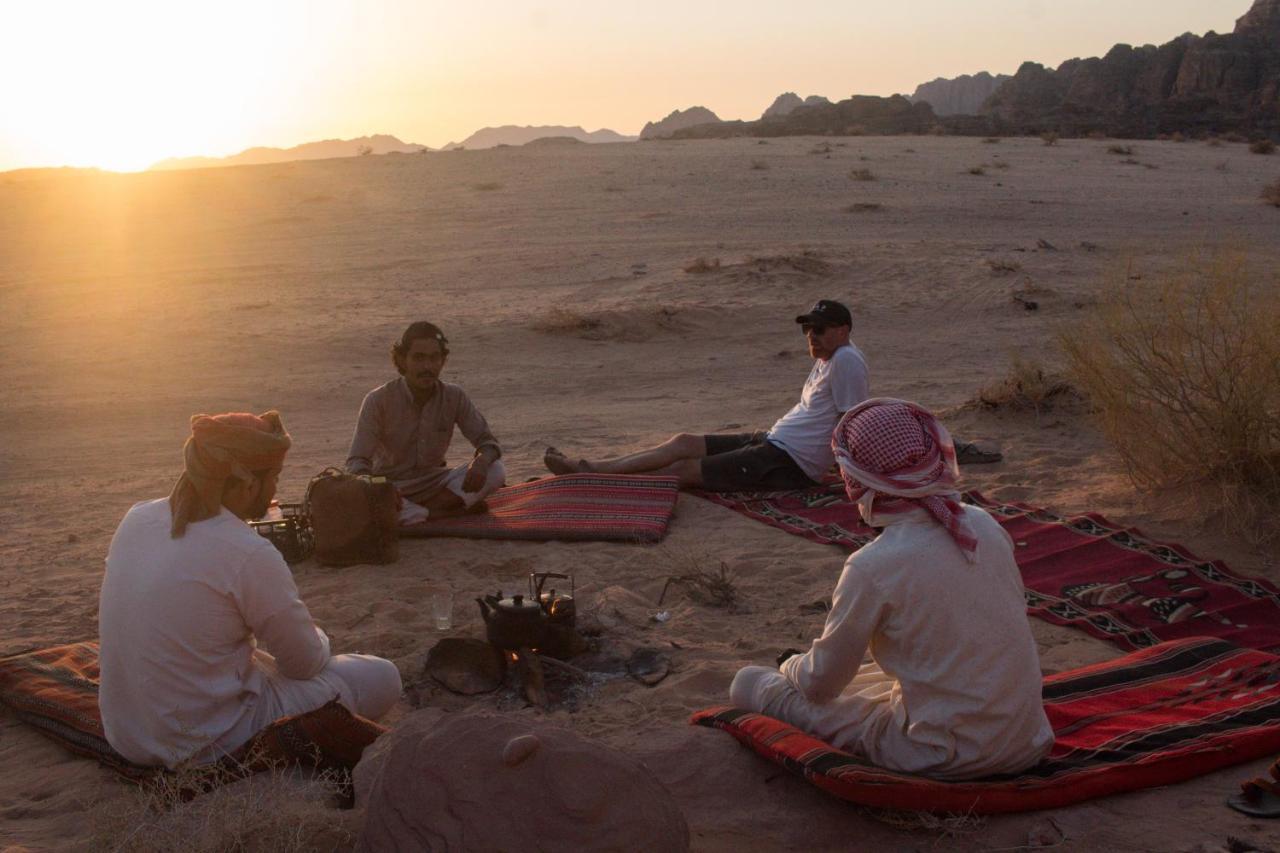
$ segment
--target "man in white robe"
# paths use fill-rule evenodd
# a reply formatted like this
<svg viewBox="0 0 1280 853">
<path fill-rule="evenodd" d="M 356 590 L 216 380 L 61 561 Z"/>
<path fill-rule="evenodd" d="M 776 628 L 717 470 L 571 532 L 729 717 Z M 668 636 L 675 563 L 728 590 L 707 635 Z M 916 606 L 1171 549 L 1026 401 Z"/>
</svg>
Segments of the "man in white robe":
<svg viewBox="0 0 1280 853">
<path fill-rule="evenodd" d="M 807 652 L 784 659 L 779 669 L 752 666 L 740 670 L 729 689 L 732 703 L 782 720 L 887 769 L 952 780 L 1018 772 L 1038 762 L 1050 750 L 1055 737 L 1043 710 L 1038 655 L 1025 612 L 1023 589 L 1010 537 L 986 511 L 958 503 L 955 449 L 944 427 L 928 412 L 903 400 L 871 399 L 849 411 L 836 427 L 832 445 L 850 496 L 867 523 L 884 531 L 871 543 L 848 557 L 823 631 Z"/>
<path fill-rule="evenodd" d="M 207 763 L 232 752 L 276 719 L 318 709 L 336 697 L 351 712 L 374 720 L 386 714 L 401 696 L 401 681 L 396 665 L 384 659 L 357 654 L 331 655 L 329 639 L 314 623 L 279 552 L 244 521 L 262 516 L 270 503 L 290 440 L 276 412 L 195 417 L 185 449 L 185 470 L 169 497 L 134 505 L 118 527 L 109 550 L 100 599 L 101 675 L 99 702 L 107 741 L 124 757 L 138 764 L 173 766 L 188 760 Z"/>
</svg>

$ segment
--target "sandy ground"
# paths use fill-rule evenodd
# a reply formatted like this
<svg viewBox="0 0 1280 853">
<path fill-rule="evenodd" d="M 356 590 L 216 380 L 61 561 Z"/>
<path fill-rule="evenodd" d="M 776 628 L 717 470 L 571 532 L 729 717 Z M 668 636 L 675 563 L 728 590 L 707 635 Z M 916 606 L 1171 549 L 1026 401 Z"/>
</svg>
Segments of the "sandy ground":
<svg viewBox="0 0 1280 853">
<path fill-rule="evenodd" d="M 559 147 L 406 155 L 140 175 L 0 176 L 0 530 L 0 654 L 96 637 L 96 602 L 106 545 L 130 503 L 168 493 L 191 412 L 279 408 L 296 441 L 281 482 L 281 498 L 297 500 L 312 473 L 343 460 L 361 395 L 391 375 L 386 346 L 410 319 L 429 318 L 444 326 L 454 349 L 447 377 L 466 386 L 502 440 L 513 482 L 538 474 L 547 443 L 589 456 L 642 447 L 674 432 L 764 429 L 795 400 L 811 363 L 791 317 L 819 297 L 841 298 L 855 310 L 854 338 L 868 356 L 875 393 L 911 398 L 943 412 L 956 434 L 1000 445 L 1005 463 L 966 471 L 969 484 L 1000 498 L 1028 500 L 1068 513 L 1096 510 L 1251 573 L 1280 577 L 1275 560 L 1180 510 L 1136 496 L 1100 437 L 1080 412 L 1006 413 L 964 407 L 979 388 L 1003 376 L 1014 353 L 1056 362 L 1050 336 L 1126 269 L 1157 276 L 1199 245 L 1243 247 L 1262 271 L 1280 266 L 1279 213 L 1257 199 L 1280 165 L 1241 146 L 1137 142 L 1134 165 L 1106 152 L 1108 142 L 895 138 L 819 140 L 801 138 Z M 1016 849 L 1050 817 L 1067 833 L 1062 849 L 1159 850 L 1218 849 L 1229 835 L 1280 848 L 1280 827 L 1243 818 L 1221 804 L 1241 778 L 1261 771 L 1261 761 L 1182 784 L 1046 813 L 981 820 L 959 836 L 894 827 L 784 775 L 718 733 L 684 726 L 690 711 L 724 701 L 733 671 L 817 634 L 823 618 L 797 609 L 829 593 L 844 556 L 686 495 L 663 546 L 408 540 L 394 566 L 331 569 L 304 562 L 296 572 L 301 592 L 339 650 L 383 654 L 398 663 L 409 689 L 393 720 L 419 707 L 500 706 L 500 698 L 463 699 L 434 688 L 421 672 L 434 632 L 423 590 L 442 581 L 455 589 L 455 633 L 482 634 L 473 596 L 537 571 L 573 571 L 582 600 L 610 614 L 614 642 L 667 648 L 675 671 L 654 689 L 623 679 L 605 684 L 577 711 L 550 715 L 574 729 L 644 755 L 682 801 L 697 849 Z M 99 831 L 89 813 L 128 810 L 135 794 L 101 769 L 68 755 L 0 711 L 0 847 L 59 848 L 92 845 Z M 692 559 L 734 570 L 743 602 L 733 614 L 677 599 L 665 625 L 647 621 L 665 577 Z M 1083 634 L 1033 621 L 1044 668 L 1053 672 L 1120 654 Z M 1010 295 L 1031 286 L 1042 309 L 1028 313 Z M 721 260 L 717 272 L 685 273 L 695 257 Z M 850 180 L 863 167 L 877 180 Z"/>
</svg>

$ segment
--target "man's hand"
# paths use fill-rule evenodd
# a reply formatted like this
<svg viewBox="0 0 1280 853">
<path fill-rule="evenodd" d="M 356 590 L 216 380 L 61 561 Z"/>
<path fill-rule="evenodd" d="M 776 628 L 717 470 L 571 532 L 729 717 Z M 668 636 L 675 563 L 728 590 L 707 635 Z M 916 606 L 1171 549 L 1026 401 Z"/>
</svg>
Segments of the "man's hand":
<svg viewBox="0 0 1280 853">
<path fill-rule="evenodd" d="M 469 465 L 462 486 L 464 492 L 478 492 L 486 482 L 489 470 L 492 463 L 491 450 L 487 447 L 478 452 Z"/>
<path fill-rule="evenodd" d="M 779 654 L 776 659 L 776 666 L 781 667 L 783 663 L 791 657 L 804 654 L 803 651 L 793 648 L 788 648 Z"/>
</svg>

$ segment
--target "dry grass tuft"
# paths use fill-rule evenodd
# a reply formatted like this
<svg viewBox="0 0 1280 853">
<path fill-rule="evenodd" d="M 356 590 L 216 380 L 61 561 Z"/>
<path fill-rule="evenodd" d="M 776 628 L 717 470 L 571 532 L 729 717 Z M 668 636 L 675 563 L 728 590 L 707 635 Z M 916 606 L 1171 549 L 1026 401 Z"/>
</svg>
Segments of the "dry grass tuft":
<svg viewBox="0 0 1280 853">
<path fill-rule="evenodd" d="M 189 793 L 195 787 L 209 783 L 208 768 L 179 769 L 125 795 L 123 805 L 120 798 L 110 798 L 90 814 L 94 835 L 92 849 L 149 853 L 217 853 L 246 850 L 286 852 L 322 849 L 352 849 L 357 838 L 352 814 L 335 808 L 336 797 L 343 792 L 346 780 L 333 773 L 319 773 L 309 779 L 282 765 L 255 776 L 227 783 L 190 800 Z"/>
<path fill-rule="evenodd" d="M 988 137 L 981 140 L 986 144 L 999 144 L 1002 140 L 998 137 Z"/>
<path fill-rule="evenodd" d="M 1049 146 L 1055 146 L 1058 144 L 1060 137 L 1058 133 L 1054 132 L 1041 133 L 1040 137 L 1044 145 Z"/>
<path fill-rule="evenodd" d="M 710 607 L 733 610 L 739 605 L 739 595 L 733 571 L 724 561 L 720 561 L 718 567 L 713 569 L 707 567 L 705 555 L 688 552 L 679 555 L 668 551 L 679 574 L 669 575 L 657 602 L 658 606 L 662 605 L 670 588 L 675 586 L 683 590 L 688 597 L 696 603 Z"/>
<path fill-rule="evenodd" d="M 721 267 L 721 260 L 717 257 L 709 260 L 704 257 L 698 257 L 683 267 L 684 272 L 691 274 L 703 274 L 718 271 Z"/>
<path fill-rule="evenodd" d="M 988 259 L 987 263 L 994 275 L 1008 275 L 1016 273 L 1022 270 L 1022 265 L 1015 261 L 1003 259 Z"/>
<path fill-rule="evenodd" d="M 1112 144 L 1107 148 L 1107 152 L 1114 155 L 1124 156 L 1128 157 L 1133 155 L 1135 149 L 1131 146 L 1127 145 Z"/>
<path fill-rule="evenodd" d="M 986 174 L 987 164 L 977 164 L 979 165 L 972 166 L 967 169 L 967 173 L 971 175 L 980 176 Z"/>
<path fill-rule="evenodd" d="M 1249 150 L 1253 153 L 1263 155 L 1270 155 L 1274 153 L 1276 149 L 1275 143 L 1269 139 L 1261 139 L 1250 143 Z"/>
<path fill-rule="evenodd" d="M 987 822 L 985 817 L 971 814 L 953 814 L 939 815 L 923 812 L 867 808 L 859 809 L 873 820 L 901 831 L 937 834 L 939 841 L 956 841 L 974 836 L 985 827 Z"/>
<path fill-rule="evenodd" d="M 869 182 L 877 180 L 876 175 L 868 168 L 858 168 L 850 171 L 848 176 L 850 180 L 861 182 Z"/>
<path fill-rule="evenodd" d="M 1043 411 L 1051 408 L 1056 400 L 1068 397 L 1076 400 L 1080 399 L 1080 394 L 1064 377 L 1048 372 L 1040 362 L 1014 355 L 1011 360 L 1010 369 L 1005 377 L 979 390 L 972 402 L 983 408 L 1022 411 L 1032 410 L 1038 415 Z"/>
<path fill-rule="evenodd" d="M 829 143 L 824 142 L 819 144 L 809 151 L 808 153 L 812 155 L 825 155 L 831 153 L 832 147 Z"/>
<path fill-rule="evenodd" d="M 753 170 L 768 170 L 770 167 L 767 161 L 757 159 L 753 159 L 749 167 Z"/>
<path fill-rule="evenodd" d="M 1260 196 L 1266 203 L 1276 207 L 1280 207 L 1280 177 L 1271 183 L 1265 186 Z"/>
<path fill-rule="evenodd" d="M 1224 522 L 1258 545 L 1280 534 L 1276 511 L 1280 508 L 1280 334 L 1280 295 L 1251 273 L 1241 252 L 1221 252 L 1208 256 L 1193 256 L 1166 278 L 1133 280 L 1127 274 L 1113 283 L 1097 312 L 1084 316 L 1058 335 L 1073 381 L 1090 396 L 1105 433 L 1137 486 L 1150 491 L 1193 490 L 1204 510 L 1220 510 Z"/>
<path fill-rule="evenodd" d="M 476 191 L 493 191 L 501 189 L 504 186 L 498 182 L 484 182 L 473 184 L 471 188 Z"/>
<path fill-rule="evenodd" d="M 851 204 L 842 209 L 844 213 L 861 213 L 876 212 L 883 209 L 883 205 L 879 203 L 865 202 L 861 202 Z"/>
</svg>

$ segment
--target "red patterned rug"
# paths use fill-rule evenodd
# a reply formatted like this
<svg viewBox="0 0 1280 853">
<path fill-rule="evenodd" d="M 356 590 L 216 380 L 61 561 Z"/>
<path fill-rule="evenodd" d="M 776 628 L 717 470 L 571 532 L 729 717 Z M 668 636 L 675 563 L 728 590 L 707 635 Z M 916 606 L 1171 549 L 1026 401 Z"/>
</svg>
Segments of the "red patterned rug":
<svg viewBox="0 0 1280 853">
<path fill-rule="evenodd" d="M 87 641 L 0 658 L 0 705 L 73 753 L 93 759 L 127 779 L 143 784 L 165 773 L 162 768 L 140 766 L 125 759 L 106 740 L 98 703 L 100 671 L 98 642 Z M 216 763 L 203 766 L 204 775 L 189 774 L 182 795 L 187 798 L 224 783 L 283 764 L 300 764 L 348 773 L 359 760 L 364 749 L 387 729 L 350 712 L 335 699 L 317 710 L 277 720 L 237 750 Z"/>
<path fill-rule="evenodd" d="M 993 502 L 977 492 L 968 492 L 963 500 L 986 509 L 1010 532 L 1017 546 L 1015 555 L 1023 576 L 1029 613 L 1050 622 L 1075 627 L 1127 649 L 1148 648 L 1160 642 L 1194 636 L 1214 636 L 1239 646 L 1260 649 L 1280 649 L 1280 589 L 1266 580 L 1242 577 L 1231 572 L 1223 562 L 1202 560 L 1180 546 L 1158 542 L 1096 514 L 1065 518 L 1026 504 Z M 808 540 L 855 550 L 870 541 L 875 532 L 862 524 L 855 507 L 847 501 L 841 483 L 829 483 L 803 491 L 781 492 L 697 493 L 702 497 Z"/>
<path fill-rule="evenodd" d="M 1210 638 L 1196 638 L 1161 644 L 1114 660 L 1045 678 L 1044 707 L 1058 740 L 1045 760 L 1023 773 L 968 782 L 943 782 L 882 769 L 830 746 L 778 720 L 739 709 L 720 707 L 694 713 L 690 723 L 723 729 L 761 755 L 842 799 L 873 807 L 961 814 L 991 814 L 1056 808 L 1107 795 L 1173 783 L 1280 751 L 1280 657 Z"/>
<path fill-rule="evenodd" d="M 494 539 L 623 541 L 649 543 L 660 541 L 664 537 L 678 497 L 677 478 L 627 475 L 571 474 L 544 478 L 500 489 L 486 500 L 488 512 L 434 520 L 400 528 L 401 536 L 422 537 L 447 536 Z"/>
</svg>

